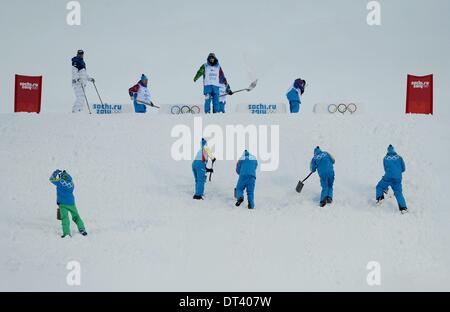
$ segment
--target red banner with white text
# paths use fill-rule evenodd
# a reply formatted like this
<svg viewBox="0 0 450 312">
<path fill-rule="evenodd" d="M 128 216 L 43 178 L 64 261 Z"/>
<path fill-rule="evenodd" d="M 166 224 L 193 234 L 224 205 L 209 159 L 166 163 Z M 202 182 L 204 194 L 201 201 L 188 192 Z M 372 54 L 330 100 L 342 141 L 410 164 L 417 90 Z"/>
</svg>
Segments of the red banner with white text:
<svg viewBox="0 0 450 312">
<path fill-rule="evenodd" d="M 433 75 L 423 76 L 419 77 L 419 76 L 408 75 L 406 114 L 433 114 Z"/>
<path fill-rule="evenodd" d="M 15 75 L 15 101 L 14 112 L 21 112 L 40 113 L 41 109 L 42 82 L 42 76 L 33 77 L 29 76 Z"/>
</svg>

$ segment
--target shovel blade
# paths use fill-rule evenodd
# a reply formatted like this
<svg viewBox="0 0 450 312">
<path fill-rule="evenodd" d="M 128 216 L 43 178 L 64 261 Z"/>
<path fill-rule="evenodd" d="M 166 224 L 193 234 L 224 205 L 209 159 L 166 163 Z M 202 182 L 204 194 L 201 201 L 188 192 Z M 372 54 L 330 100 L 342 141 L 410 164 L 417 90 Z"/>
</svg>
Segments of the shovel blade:
<svg viewBox="0 0 450 312">
<path fill-rule="evenodd" d="M 304 186 L 304 183 L 302 181 L 298 181 L 300 182 L 298 183 L 296 189 L 297 193 L 301 193 L 302 190 Z"/>
<path fill-rule="evenodd" d="M 256 81 L 252 82 L 247 90 L 250 91 L 256 88 L 258 80 L 254 80 Z"/>
</svg>

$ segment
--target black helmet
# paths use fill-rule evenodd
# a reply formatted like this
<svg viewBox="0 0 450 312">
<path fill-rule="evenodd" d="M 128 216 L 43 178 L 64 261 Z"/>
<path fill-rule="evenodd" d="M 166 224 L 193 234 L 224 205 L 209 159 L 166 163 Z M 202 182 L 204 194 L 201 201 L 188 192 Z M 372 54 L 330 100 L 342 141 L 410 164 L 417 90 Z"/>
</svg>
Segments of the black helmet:
<svg viewBox="0 0 450 312">
<path fill-rule="evenodd" d="M 207 60 L 208 64 L 212 65 L 216 65 L 218 62 L 218 60 L 215 54 L 214 53 L 210 53 L 208 56 Z"/>
<path fill-rule="evenodd" d="M 84 55 L 84 51 L 80 49 L 80 50 L 77 51 L 77 55 Z"/>
</svg>

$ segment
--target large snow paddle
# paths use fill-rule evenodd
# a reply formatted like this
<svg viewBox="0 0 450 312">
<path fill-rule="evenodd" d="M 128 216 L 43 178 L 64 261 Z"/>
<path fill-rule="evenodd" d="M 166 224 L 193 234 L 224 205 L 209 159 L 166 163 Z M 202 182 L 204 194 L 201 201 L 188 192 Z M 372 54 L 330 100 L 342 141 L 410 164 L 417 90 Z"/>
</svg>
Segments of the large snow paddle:
<svg viewBox="0 0 450 312">
<path fill-rule="evenodd" d="M 237 93 L 239 93 L 245 91 L 249 92 L 256 88 L 258 81 L 259 80 L 254 80 L 256 81 L 252 82 L 248 88 L 242 89 L 235 91 L 233 91 L 233 95 Z M 228 95 L 229 94 L 221 94 L 220 97 Z"/>
<path fill-rule="evenodd" d="M 313 173 L 312 171 L 304 180 L 298 182 L 296 189 L 297 192 L 300 193 L 301 193 L 302 190 L 304 186 L 304 184 L 309 178 Z"/>
</svg>

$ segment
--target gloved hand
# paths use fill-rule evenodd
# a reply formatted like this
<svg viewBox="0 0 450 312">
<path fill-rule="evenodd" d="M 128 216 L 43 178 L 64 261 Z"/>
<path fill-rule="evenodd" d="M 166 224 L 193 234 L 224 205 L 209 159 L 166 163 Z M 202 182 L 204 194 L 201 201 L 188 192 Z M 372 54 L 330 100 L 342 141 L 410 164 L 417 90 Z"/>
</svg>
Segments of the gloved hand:
<svg viewBox="0 0 450 312">
<path fill-rule="evenodd" d="M 52 176 L 56 178 L 62 171 L 58 169 L 54 171 L 52 175 Z"/>
<path fill-rule="evenodd" d="M 206 172 L 209 173 L 214 173 L 214 170 L 211 168 L 206 168 Z"/>
<path fill-rule="evenodd" d="M 90 78 L 87 80 L 93 83 L 95 83 L 95 79 L 94 78 Z"/>
<path fill-rule="evenodd" d="M 213 159 L 212 160 L 212 161 L 213 166 L 216 161 L 216 158 L 215 158 Z"/>
<path fill-rule="evenodd" d="M 227 91 L 227 94 L 231 96 L 232 95 L 234 94 L 233 90 L 232 92 L 231 89 Z"/>
<path fill-rule="evenodd" d="M 76 84 L 78 81 L 78 79 L 73 79 L 72 82 L 72 84 Z"/>
</svg>

